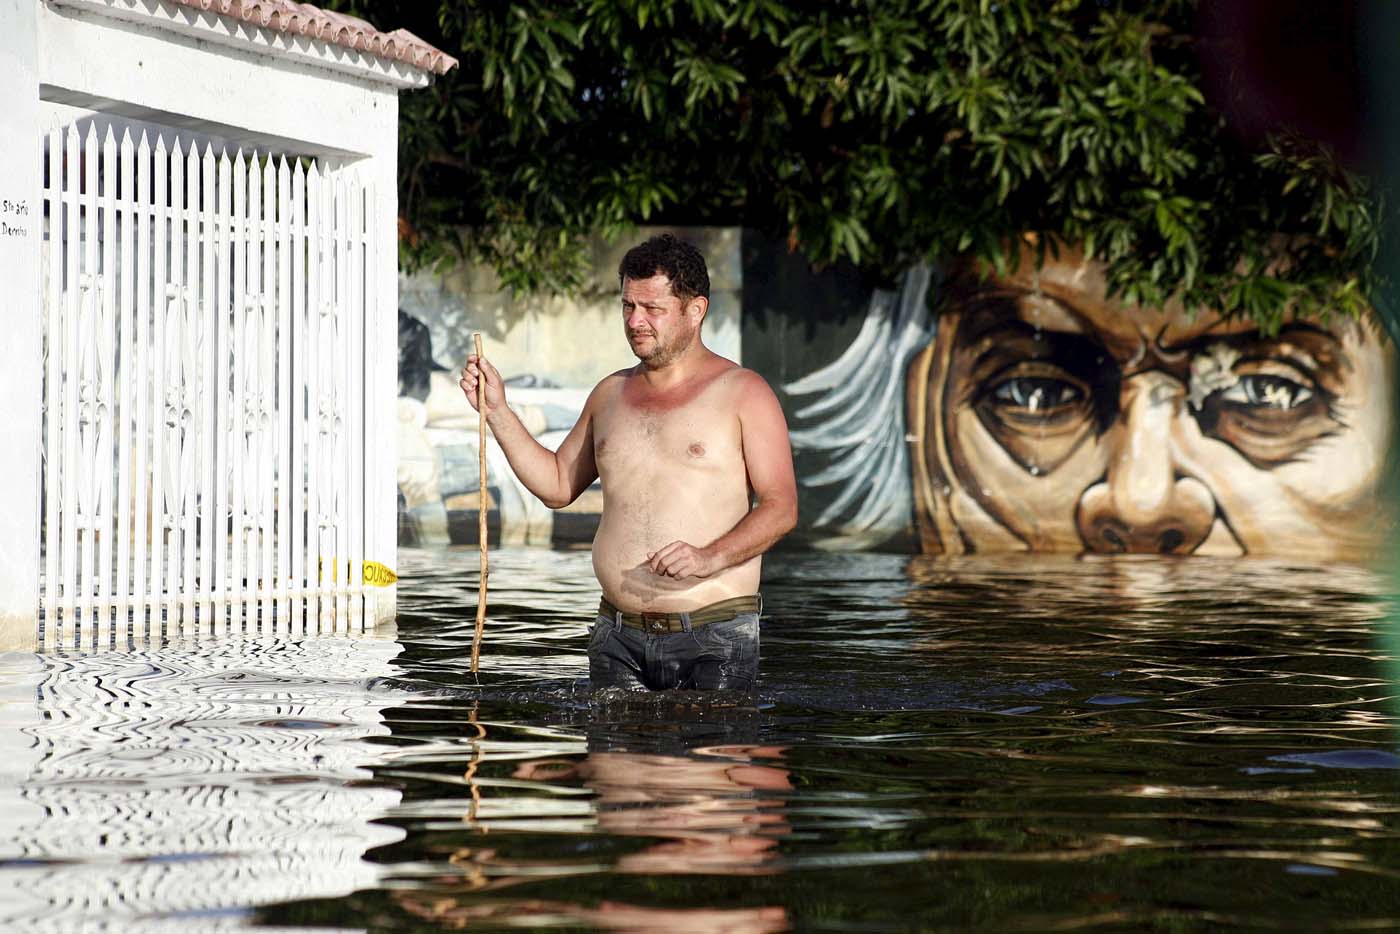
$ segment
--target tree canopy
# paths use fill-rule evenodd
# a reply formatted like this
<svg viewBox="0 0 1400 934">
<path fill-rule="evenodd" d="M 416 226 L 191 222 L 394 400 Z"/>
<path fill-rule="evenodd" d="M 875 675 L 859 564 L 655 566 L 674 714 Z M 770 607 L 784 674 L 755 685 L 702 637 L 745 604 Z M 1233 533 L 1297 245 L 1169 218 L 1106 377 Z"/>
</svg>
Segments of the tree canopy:
<svg viewBox="0 0 1400 934">
<path fill-rule="evenodd" d="M 1105 0 L 686 0 L 439 0 L 341 0 L 328 4 L 392 28 L 402 25 L 460 59 L 461 65 L 430 88 L 402 96 L 400 209 L 407 262 L 486 261 L 512 289 L 571 291 L 585 279 L 586 237 L 596 231 L 616 237 L 633 224 L 740 225 L 775 233 L 818 265 L 845 259 L 884 277 L 916 261 L 971 257 L 996 268 L 1015 261 L 1020 241 L 1076 243 L 1107 265 L 1111 288 L 1129 303 L 1158 304 L 1171 297 L 1276 327 L 1289 312 L 1358 314 L 1374 298 L 1379 220 L 1374 194 L 1327 149 L 1283 127 L 1259 144 L 1244 144 L 1205 98 L 1192 0 L 1122 3 Z"/>
</svg>

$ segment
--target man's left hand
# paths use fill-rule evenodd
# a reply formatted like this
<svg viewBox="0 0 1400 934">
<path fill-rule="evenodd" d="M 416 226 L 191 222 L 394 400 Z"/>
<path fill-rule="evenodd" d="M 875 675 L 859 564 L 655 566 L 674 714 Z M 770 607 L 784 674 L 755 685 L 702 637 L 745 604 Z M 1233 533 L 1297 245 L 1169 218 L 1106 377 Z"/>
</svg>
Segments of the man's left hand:
<svg viewBox="0 0 1400 934">
<path fill-rule="evenodd" d="M 705 549 L 697 548 L 683 541 L 675 541 L 648 555 L 648 565 L 654 573 L 678 579 L 690 577 L 704 578 L 709 576 L 717 570 L 716 563 Z"/>
</svg>

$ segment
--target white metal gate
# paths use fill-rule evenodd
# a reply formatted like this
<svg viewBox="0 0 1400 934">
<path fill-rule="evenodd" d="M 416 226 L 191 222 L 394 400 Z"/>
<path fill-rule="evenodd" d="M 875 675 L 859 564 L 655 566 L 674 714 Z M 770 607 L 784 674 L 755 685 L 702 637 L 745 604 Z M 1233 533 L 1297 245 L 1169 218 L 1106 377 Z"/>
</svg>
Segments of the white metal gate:
<svg viewBox="0 0 1400 934">
<path fill-rule="evenodd" d="M 332 169 L 304 160 L 173 143 L 89 128 L 51 131 L 46 144 L 44 199 L 48 252 L 45 288 L 44 575 L 41 618 L 43 647 L 120 645 L 178 635 L 324 631 L 359 627 L 375 617 L 362 579 L 366 546 L 366 420 L 367 327 L 376 320 L 374 191 L 348 168 Z"/>
</svg>

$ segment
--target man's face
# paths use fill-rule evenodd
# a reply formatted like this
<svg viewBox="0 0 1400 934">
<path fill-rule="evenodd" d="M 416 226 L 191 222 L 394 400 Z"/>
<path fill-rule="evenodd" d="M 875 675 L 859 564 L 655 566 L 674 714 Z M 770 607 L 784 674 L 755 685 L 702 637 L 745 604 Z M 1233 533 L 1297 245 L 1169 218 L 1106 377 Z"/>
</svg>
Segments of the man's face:
<svg viewBox="0 0 1400 934">
<path fill-rule="evenodd" d="M 624 279 L 622 291 L 622 307 L 626 336 L 634 354 L 646 365 L 653 368 L 665 365 L 679 356 L 692 344 L 699 329 L 700 317 L 699 298 L 685 303 L 673 293 L 669 277 L 659 274 L 646 279 Z"/>
<path fill-rule="evenodd" d="M 1063 254 L 1037 272 L 1029 260 L 1007 278 L 995 279 L 940 319 L 923 394 L 922 466 L 928 479 L 920 494 L 925 542 L 938 541 L 943 549 L 1006 550 L 1292 555 L 1318 559 L 1359 556 L 1373 546 L 1382 530 L 1375 498 L 1389 439 L 1393 366 L 1391 348 L 1371 325 L 1352 322 L 1293 321 L 1270 339 L 1246 322 L 1223 323 L 1213 315 L 1123 306 L 1105 299 L 1101 269 L 1076 254 Z"/>
</svg>

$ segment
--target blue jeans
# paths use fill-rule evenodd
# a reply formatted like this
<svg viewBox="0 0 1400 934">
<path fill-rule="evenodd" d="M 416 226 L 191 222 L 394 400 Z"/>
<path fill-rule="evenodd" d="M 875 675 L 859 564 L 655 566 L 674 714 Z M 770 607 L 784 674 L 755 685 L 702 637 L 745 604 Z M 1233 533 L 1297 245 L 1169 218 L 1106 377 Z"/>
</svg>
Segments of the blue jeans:
<svg viewBox="0 0 1400 934">
<path fill-rule="evenodd" d="M 669 689 L 750 691 L 755 687 L 759 662 L 759 614 L 746 612 L 726 621 L 714 622 L 680 632 L 654 634 L 622 625 L 620 619 L 598 616 L 589 639 L 590 689 L 595 690 L 610 687 L 636 691 Z"/>
</svg>

